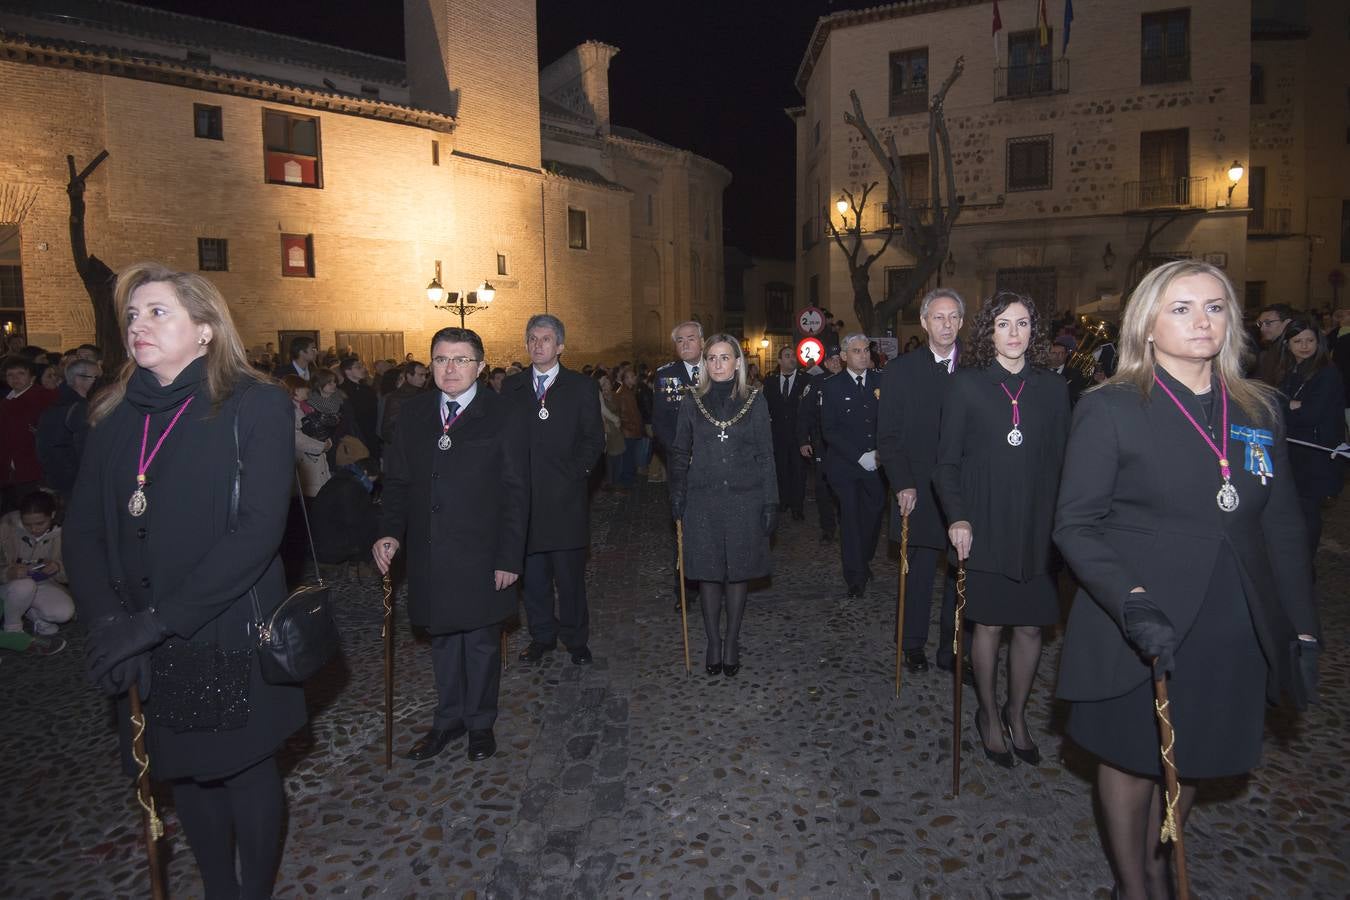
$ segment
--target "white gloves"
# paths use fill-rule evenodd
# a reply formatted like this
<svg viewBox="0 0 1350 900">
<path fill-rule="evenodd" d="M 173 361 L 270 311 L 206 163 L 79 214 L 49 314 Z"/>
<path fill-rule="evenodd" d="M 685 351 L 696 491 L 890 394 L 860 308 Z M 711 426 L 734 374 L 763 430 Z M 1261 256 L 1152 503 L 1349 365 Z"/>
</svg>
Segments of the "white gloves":
<svg viewBox="0 0 1350 900">
<path fill-rule="evenodd" d="M 877 454 L 875 450 L 871 450 L 861 455 L 858 460 L 858 464 L 867 471 L 872 472 L 876 471 L 878 467 L 877 458 Z"/>
</svg>

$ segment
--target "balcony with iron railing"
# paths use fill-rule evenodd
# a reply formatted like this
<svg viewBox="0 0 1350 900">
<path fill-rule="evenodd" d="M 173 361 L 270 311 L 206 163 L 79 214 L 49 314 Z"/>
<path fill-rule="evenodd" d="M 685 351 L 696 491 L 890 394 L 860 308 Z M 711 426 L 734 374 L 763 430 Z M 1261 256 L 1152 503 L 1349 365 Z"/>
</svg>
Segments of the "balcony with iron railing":
<svg viewBox="0 0 1350 900">
<path fill-rule="evenodd" d="M 1057 93 L 1066 93 L 1069 89 L 1069 61 L 1066 57 L 1054 61 L 995 67 L 995 100 L 1011 100 L 1044 96 Z"/>
<path fill-rule="evenodd" d="M 1202 209 L 1208 206 L 1207 188 L 1209 179 L 1205 177 L 1178 176 L 1173 178 L 1143 181 L 1124 182 L 1124 208 L 1128 211 L 1136 211 L 1172 208 L 1193 208 Z"/>
<path fill-rule="evenodd" d="M 1248 217 L 1248 234 L 1254 236 L 1275 236 L 1292 234 L 1292 210 L 1287 208 L 1272 208 L 1265 207 L 1252 209 Z"/>
<path fill-rule="evenodd" d="M 889 97 L 889 116 L 896 116 L 924 112 L 928 109 L 927 82 L 921 82 L 913 86 L 900 90 L 893 90 Z"/>
</svg>

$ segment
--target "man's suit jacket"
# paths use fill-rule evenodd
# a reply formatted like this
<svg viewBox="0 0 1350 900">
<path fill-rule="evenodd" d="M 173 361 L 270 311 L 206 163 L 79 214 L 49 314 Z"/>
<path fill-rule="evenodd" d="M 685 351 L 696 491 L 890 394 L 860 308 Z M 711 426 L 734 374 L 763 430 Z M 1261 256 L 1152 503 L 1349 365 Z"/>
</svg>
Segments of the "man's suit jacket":
<svg viewBox="0 0 1350 900">
<path fill-rule="evenodd" d="M 825 464 L 827 476 L 832 484 L 839 485 L 849 480 L 880 480 L 880 470 L 869 472 L 857 462 L 861 455 L 876 448 L 878 394 L 882 379 L 880 371 L 870 370 L 864 373 L 864 384 L 860 389 L 853 373 L 846 369 L 824 380 L 820 387 L 821 401 L 821 429 L 826 445 Z"/>
<path fill-rule="evenodd" d="M 535 378 L 532 366 L 504 380 L 501 396 L 524 418 L 529 435 L 531 488 L 531 510 L 527 551 L 531 553 L 589 547 L 589 474 L 605 447 L 598 386 L 594 380 L 561 366 L 543 401 L 550 415 L 542 421 L 538 416 L 540 402 L 535 395 Z"/>
<path fill-rule="evenodd" d="M 400 539 L 407 559 L 409 618 L 434 634 L 472 630 L 503 621 L 516 610 L 516 587 L 497 591 L 494 582 L 494 570 L 523 573 L 530 500 L 528 435 L 522 410 L 481 385 L 473 400 L 449 429 L 451 448 L 439 450 L 441 391 L 428 391 L 406 400 L 396 425 L 395 440 L 387 447 L 379 533 Z"/>
<path fill-rule="evenodd" d="M 952 380 L 935 362 L 930 348 L 926 345 L 892 360 L 884 369 L 879 407 L 878 454 L 893 494 L 909 489 L 917 491 L 916 505 L 910 519 L 910 543 L 917 546 L 942 550 L 948 546 L 946 527 L 932 480 L 932 474 L 937 458 L 942 404 Z M 893 506 L 892 537 L 900 536 L 898 507 Z"/>
<path fill-rule="evenodd" d="M 652 421 L 654 435 L 659 445 L 665 448 L 671 447 L 674 441 L 680 406 L 688 392 L 684 389 L 693 386 L 685 363 L 678 359 L 659 368 L 655 374 L 655 394 Z"/>
<path fill-rule="evenodd" d="M 781 388 L 781 372 L 775 372 L 764 379 L 763 392 L 766 401 L 771 422 L 772 437 L 775 448 L 782 446 L 791 446 L 793 453 L 800 446 L 797 442 L 797 433 L 798 413 L 802 394 L 811 377 L 802 370 L 797 370 L 793 376 L 793 380 L 789 393 L 784 397 Z"/>
</svg>

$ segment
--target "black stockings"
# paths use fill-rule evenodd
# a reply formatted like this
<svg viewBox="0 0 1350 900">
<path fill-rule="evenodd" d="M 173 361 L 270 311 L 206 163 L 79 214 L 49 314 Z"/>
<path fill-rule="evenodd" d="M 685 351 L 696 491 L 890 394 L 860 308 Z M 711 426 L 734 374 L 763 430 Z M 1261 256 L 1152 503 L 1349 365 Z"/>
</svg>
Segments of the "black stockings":
<svg viewBox="0 0 1350 900">
<path fill-rule="evenodd" d="M 269 757 L 249 768 L 222 780 L 203 782 L 187 780 L 174 782 L 174 804 L 200 871 L 207 900 L 270 898 L 281 854 L 281 829 L 284 801 L 282 782 L 274 758 Z M 236 876 L 236 848 L 240 873 Z"/>
<path fill-rule="evenodd" d="M 971 637 L 971 661 L 979 707 L 977 714 L 988 748 L 996 752 L 1010 751 L 1003 737 L 998 712 L 996 684 L 999 647 L 1004 626 L 976 624 Z M 1033 685 L 1041 654 L 1042 632 L 1040 626 L 1013 626 L 1008 658 L 1008 689 L 1007 710 L 1015 741 L 1019 747 L 1028 748 L 1034 746 L 1025 723 L 1025 707 Z"/>
<path fill-rule="evenodd" d="M 1172 846 L 1160 843 L 1162 788 L 1155 779 L 1130 774 L 1104 763 L 1098 763 L 1097 788 L 1104 833 L 1121 900 L 1165 900 L 1172 895 L 1168 865 Z M 1179 823 L 1183 828 L 1195 796 L 1195 786 L 1182 785 L 1178 807 Z"/>
<path fill-rule="evenodd" d="M 728 665 L 739 665 L 739 648 L 738 637 L 747 601 L 748 582 L 720 582 L 700 581 L 699 593 L 707 642 L 705 662 L 709 666 L 724 663 Z M 727 627 L 724 639 L 721 629 L 722 606 L 725 600 Z"/>
</svg>

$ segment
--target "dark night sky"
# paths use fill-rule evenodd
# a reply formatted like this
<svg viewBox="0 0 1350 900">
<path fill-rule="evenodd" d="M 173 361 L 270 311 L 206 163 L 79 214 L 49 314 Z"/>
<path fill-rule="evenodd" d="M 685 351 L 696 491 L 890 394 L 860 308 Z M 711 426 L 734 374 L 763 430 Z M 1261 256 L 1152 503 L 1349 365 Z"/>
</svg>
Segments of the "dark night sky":
<svg viewBox="0 0 1350 900">
<path fill-rule="evenodd" d="M 588 38 L 620 47 L 610 69 L 612 120 L 714 160 L 732 171 L 733 181 L 724 197 L 726 241 L 758 255 L 792 258 L 794 234 L 793 194 L 794 158 L 792 124 L 781 110 L 802 102 L 792 83 L 816 17 L 844 9 L 873 4 L 823 0 L 684 0 L 676 3 L 538 0 L 539 57 L 542 66 Z M 390 57 L 403 58 L 402 3 L 392 0 L 240 0 L 228 4 L 215 0 L 133 0 L 142 5 L 236 23 Z"/>
</svg>

